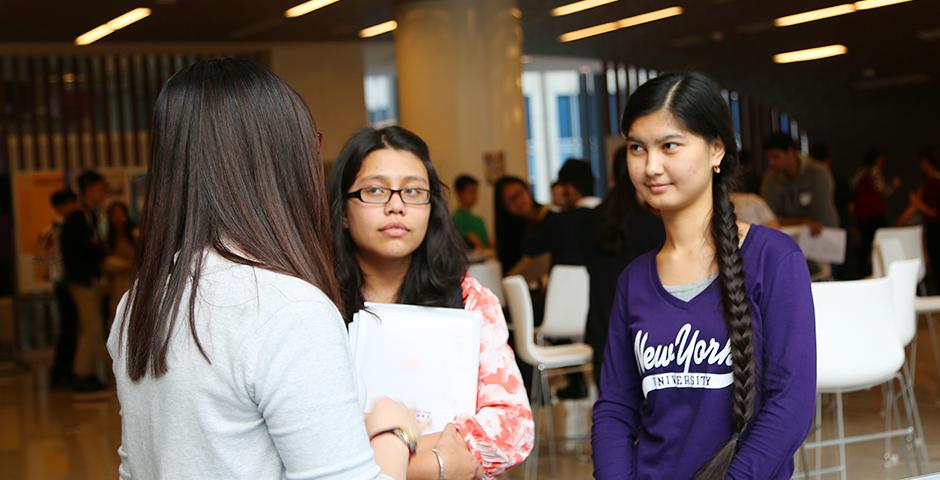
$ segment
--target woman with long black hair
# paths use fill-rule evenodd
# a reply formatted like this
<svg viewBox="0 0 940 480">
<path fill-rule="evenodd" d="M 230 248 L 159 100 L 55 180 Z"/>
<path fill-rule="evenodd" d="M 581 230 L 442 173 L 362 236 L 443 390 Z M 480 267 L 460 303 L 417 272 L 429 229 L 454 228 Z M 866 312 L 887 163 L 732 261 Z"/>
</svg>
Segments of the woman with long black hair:
<svg viewBox="0 0 940 480">
<path fill-rule="evenodd" d="M 663 75 L 644 84 L 628 100 L 620 128 L 628 143 L 628 174 L 643 200 L 661 213 L 666 235 L 663 247 L 638 257 L 622 274 L 613 308 L 592 435 L 595 476 L 599 479 L 651 478 L 748 479 L 790 479 L 793 469 L 792 458 L 809 430 L 813 418 L 815 394 L 815 326 L 809 274 L 803 254 L 793 240 L 776 230 L 737 222 L 729 194 L 738 158 L 729 110 L 716 85 L 706 77 L 693 73 Z"/>
<path fill-rule="evenodd" d="M 432 479 L 445 478 L 455 480 L 498 476 L 520 463 L 528 456 L 533 444 L 533 423 L 527 396 L 512 351 L 507 342 L 508 331 L 501 307 L 495 295 L 468 275 L 465 248 L 447 209 L 444 186 L 438 177 L 425 142 L 412 132 L 399 127 L 388 127 L 379 130 L 368 128 L 354 135 L 344 146 L 331 171 L 329 182 L 329 193 L 334 231 L 333 237 L 337 276 L 347 319 L 362 308 L 365 301 L 468 309 L 482 312 L 479 377 L 476 413 L 455 418 L 442 433 L 419 438 L 417 454 L 409 466 L 408 479 Z M 457 453 L 433 452 L 435 444 L 449 439 L 464 443 Z"/>
</svg>

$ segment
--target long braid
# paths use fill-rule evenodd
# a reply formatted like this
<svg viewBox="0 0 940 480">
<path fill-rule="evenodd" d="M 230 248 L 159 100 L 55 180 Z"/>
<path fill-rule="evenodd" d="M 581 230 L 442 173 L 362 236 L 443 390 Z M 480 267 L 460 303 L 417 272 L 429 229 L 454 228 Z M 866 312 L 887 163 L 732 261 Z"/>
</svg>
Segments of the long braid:
<svg viewBox="0 0 940 480">
<path fill-rule="evenodd" d="M 724 311 L 729 333 L 733 380 L 732 395 L 732 406 L 734 434 L 716 455 L 697 472 L 695 479 L 708 480 L 724 478 L 736 451 L 738 440 L 753 415 L 755 391 L 755 371 L 750 310 L 744 278 L 743 264 L 739 244 L 739 238 L 735 212 L 729 197 L 730 181 L 726 176 L 731 173 L 726 171 L 725 175 L 716 173 L 713 182 L 713 212 L 711 222 L 711 232 L 715 246 Z"/>
</svg>

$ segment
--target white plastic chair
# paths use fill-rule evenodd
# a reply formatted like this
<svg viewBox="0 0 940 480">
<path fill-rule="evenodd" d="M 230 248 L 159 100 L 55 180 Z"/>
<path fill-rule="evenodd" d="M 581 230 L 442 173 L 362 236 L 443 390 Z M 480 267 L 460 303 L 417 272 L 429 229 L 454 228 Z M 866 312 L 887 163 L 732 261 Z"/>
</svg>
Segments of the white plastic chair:
<svg viewBox="0 0 940 480">
<path fill-rule="evenodd" d="M 907 392 L 901 372 L 904 361 L 904 351 L 894 325 L 894 289 L 890 277 L 858 281 L 813 283 L 812 287 L 816 321 L 817 359 L 817 394 L 835 394 L 836 404 L 837 438 L 821 441 L 821 402 L 817 401 L 816 427 L 815 440 L 804 445 L 804 449 L 817 449 L 817 471 L 803 472 L 805 476 L 839 472 L 842 479 L 846 479 L 846 461 L 845 448 L 847 444 L 897 437 L 907 437 L 904 453 L 910 470 L 909 453 L 914 434 L 912 397 Z M 899 382 L 907 420 L 907 427 L 888 431 L 846 437 L 845 430 L 842 394 L 871 388 L 878 385 L 889 384 L 895 380 Z M 838 467 L 819 469 L 821 457 L 818 449 L 838 446 L 840 463 Z M 919 452 L 913 448 L 918 474 L 922 470 Z M 900 413 L 887 407 L 886 412 Z"/>
<path fill-rule="evenodd" d="M 902 346 L 911 348 L 910 361 L 906 359 L 902 368 L 905 382 L 904 388 L 908 390 L 910 397 L 913 401 L 913 415 L 915 431 L 915 444 L 920 448 L 925 461 L 929 460 L 929 455 L 924 437 L 924 430 L 921 417 L 914 393 L 915 372 L 917 349 L 917 316 L 914 305 L 917 291 L 917 278 L 922 262 L 917 259 L 889 261 L 887 271 L 893 287 L 895 305 L 895 328 Z M 900 244 L 895 240 L 891 239 L 883 242 L 883 247 L 900 251 Z M 888 392 L 892 399 L 892 407 L 897 402 L 889 388 Z M 890 425 L 891 416 L 886 414 L 886 425 Z M 894 255 L 883 255 L 887 259 L 898 256 Z"/>
<path fill-rule="evenodd" d="M 921 259 L 921 264 L 918 271 L 918 290 L 922 296 L 915 297 L 914 302 L 915 315 L 924 317 L 927 322 L 929 338 L 936 372 L 940 382 L 940 347 L 934 318 L 934 314 L 940 314 L 940 296 L 927 296 L 925 286 L 922 282 L 926 272 L 925 268 L 922 237 L 924 229 L 920 226 L 895 228 L 883 228 L 876 231 L 872 254 L 874 275 L 880 277 L 892 262 L 902 259 Z M 912 349 L 912 359 L 911 364 L 912 370 L 916 364 L 916 350 Z"/>
<path fill-rule="evenodd" d="M 557 265 L 552 268 L 546 292 L 545 307 L 542 323 L 536 332 L 538 338 L 549 338 L 582 339 L 585 331 L 589 307 L 589 275 L 587 270 L 584 266 Z"/>
<path fill-rule="evenodd" d="M 919 259 L 923 262 L 924 258 L 923 251 L 923 227 L 919 225 L 915 226 L 901 227 L 887 227 L 877 229 L 874 236 L 873 245 L 877 245 L 884 240 L 891 239 L 895 240 L 899 242 L 903 253 L 903 259 Z M 878 277 L 884 276 L 887 269 L 886 267 L 889 263 L 880 262 L 873 251 L 872 265 L 873 269 L 873 276 Z M 923 281 L 926 271 L 925 266 L 922 264 L 918 273 L 918 281 Z"/>
<path fill-rule="evenodd" d="M 534 316 L 530 294 L 524 277 L 517 275 L 504 278 L 502 283 L 507 299 L 513 326 L 515 342 L 514 351 L 521 359 L 534 368 L 530 393 L 534 422 L 538 425 L 539 404 L 544 402 L 546 413 L 546 424 L 551 458 L 555 458 L 553 423 L 551 411 L 551 393 L 548 380 L 549 374 L 561 374 L 570 371 L 584 371 L 591 365 L 593 354 L 592 348 L 584 343 L 576 343 L 553 346 L 540 346 L 534 342 Z M 537 430 L 532 454 L 527 462 L 526 478 L 537 478 L 539 440 L 539 433 Z"/>
<path fill-rule="evenodd" d="M 501 305 L 506 305 L 506 301 L 501 282 L 502 278 L 502 270 L 501 265 L 498 260 L 490 259 L 480 263 L 471 264 L 467 272 L 468 275 L 476 279 L 484 286 L 491 290 L 498 299 Z"/>
</svg>

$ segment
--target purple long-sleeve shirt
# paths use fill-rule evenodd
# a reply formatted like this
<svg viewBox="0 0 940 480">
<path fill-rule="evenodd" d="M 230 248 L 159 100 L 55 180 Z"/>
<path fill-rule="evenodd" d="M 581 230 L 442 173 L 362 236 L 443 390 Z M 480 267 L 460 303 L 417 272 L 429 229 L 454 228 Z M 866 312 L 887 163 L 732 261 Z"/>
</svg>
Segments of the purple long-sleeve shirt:
<svg viewBox="0 0 940 480">
<path fill-rule="evenodd" d="M 730 350 L 718 279 L 687 303 L 666 292 L 658 276 L 654 251 L 637 258 L 621 275 L 611 317 L 609 337 L 602 370 L 600 396 L 594 408 L 592 442 L 596 479 L 686 479 L 691 477 L 732 435 L 731 368 Z M 814 412 L 816 369 L 814 310 L 807 263 L 797 244 L 784 233 L 752 225 L 742 247 L 745 281 L 750 301 L 757 391 L 754 416 L 742 437 L 727 477 L 734 479 L 790 479 L 793 469 L 792 458 L 810 429 Z"/>
</svg>

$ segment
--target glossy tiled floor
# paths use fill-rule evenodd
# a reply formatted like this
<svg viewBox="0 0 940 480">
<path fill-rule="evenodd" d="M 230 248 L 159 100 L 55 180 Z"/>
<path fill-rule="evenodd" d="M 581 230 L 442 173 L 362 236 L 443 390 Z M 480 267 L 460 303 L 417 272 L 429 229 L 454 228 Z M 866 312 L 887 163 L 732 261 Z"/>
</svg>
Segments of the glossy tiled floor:
<svg viewBox="0 0 940 480">
<path fill-rule="evenodd" d="M 68 391 L 50 390 L 39 380 L 45 378 L 44 368 L 49 362 L 50 352 L 33 352 L 24 359 L 28 370 L 16 370 L 0 364 L 0 480 L 91 480 L 116 478 L 118 461 L 116 450 L 120 440 L 120 423 L 116 399 L 84 403 L 74 403 Z M 917 397 L 923 418 L 928 446 L 932 459 L 925 467 L 925 472 L 940 472 L 940 385 L 924 330 L 920 336 L 917 372 Z M 565 441 L 560 437 L 557 456 L 552 460 L 544 448 L 540 457 L 538 478 L 548 480 L 591 478 L 590 452 L 586 441 Z M 848 479 L 892 479 L 909 477 L 902 458 L 894 463 L 883 460 L 884 442 L 877 441 L 848 446 Z M 880 390 L 846 395 L 846 421 L 848 434 L 876 431 L 883 426 Z M 563 437 L 565 424 L 570 432 L 586 434 L 589 430 L 590 402 L 570 403 L 554 407 L 556 432 Z M 823 455 L 824 465 L 833 465 L 836 451 Z M 524 468 L 519 468 L 509 477 L 522 480 Z M 900 442 L 894 442 L 893 451 L 897 454 L 902 451 Z M 827 434 L 831 432 L 831 420 L 824 428 Z"/>
</svg>

